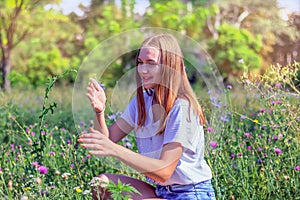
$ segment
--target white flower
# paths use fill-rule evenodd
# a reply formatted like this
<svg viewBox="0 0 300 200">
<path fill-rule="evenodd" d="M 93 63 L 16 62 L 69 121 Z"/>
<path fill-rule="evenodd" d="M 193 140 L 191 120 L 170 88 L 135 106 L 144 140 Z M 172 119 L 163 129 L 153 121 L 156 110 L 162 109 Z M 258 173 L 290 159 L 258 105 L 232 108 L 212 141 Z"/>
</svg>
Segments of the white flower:
<svg viewBox="0 0 300 200">
<path fill-rule="evenodd" d="M 69 175 L 70 176 L 72 175 L 69 173 L 63 173 L 62 176 L 62 178 L 68 179 Z"/>
<path fill-rule="evenodd" d="M 91 192 L 88 190 L 84 190 L 82 194 L 85 195 L 89 194 Z"/>
</svg>

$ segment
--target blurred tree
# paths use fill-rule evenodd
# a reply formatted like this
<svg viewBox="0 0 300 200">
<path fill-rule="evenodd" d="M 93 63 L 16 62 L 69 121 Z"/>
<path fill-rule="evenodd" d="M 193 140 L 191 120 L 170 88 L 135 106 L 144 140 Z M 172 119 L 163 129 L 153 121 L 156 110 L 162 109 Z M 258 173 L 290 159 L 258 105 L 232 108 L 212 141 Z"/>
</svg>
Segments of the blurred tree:
<svg viewBox="0 0 300 200">
<path fill-rule="evenodd" d="M 250 32 L 245 29 L 240 29 L 236 27 L 229 25 L 222 25 L 217 29 L 218 33 L 218 37 L 216 40 L 212 39 L 209 43 L 208 48 L 209 52 L 212 56 L 222 75 L 227 78 L 231 76 L 239 76 L 245 71 L 254 69 L 260 67 L 262 61 L 259 53 L 261 49 L 262 45 L 261 40 L 259 36 L 253 37 Z"/>
<path fill-rule="evenodd" d="M 280 15 L 280 10 L 277 5 L 277 0 L 267 0 L 263 1 L 259 0 L 246 1 L 238 0 L 233 1 L 231 0 L 223 0 L 221 1 L 215 1 L 215 4 L 218 8 L 212 16 L 208 15 L 207 18 L 207 28 L 208 32 L 214 39 L 218 39 L 218 27 L 224 24 L 229 24 L 238 28 L 243 28 L 248 30 L 254 35 L 261 35 L 262 37 L 263 46 L 260 53 L 264 61 L 263 66 L 269 66 L 275 59 L 275 57 L 270 57 L 270 53 L 274 50 L 273 48 L 276 43 L 281 41 L 278 35 L 284 34 L 291 38 L 296 39 L 297 31 L 292 26 L 288 27 L 286 23 Z"/>
<path fill-rule="evenodd" d="M 72 51 L 67 48 L 74 36 L 71 34 L 75 26 L 70 25 L 68 18 L 59 12 L 52 10 L 45 10 L 45 5 L 52 3 L 59 3 L 59 0 L 34 0 L 36 1 L 18 0 L 13 1 L 5 0 L 0 2 L 1 21 L 0 22 L 0 41 L 2 60 L 1 59 L 2 79 L 2 83 L 1 85 L 4 90 L 9 91 L 11 86 L 9 77 L 15 81 L 19 80 L 15 77 L 25 76 L 26 72 L 31 67 L 28 60 L 30 59 L 37 58 L 34 53 L 40 54 L 44 51 L 46 55 L 54 49 L 59 48 L 60 52 L 58 52 L 64 56 L 68 56 L 72 55 Z M 16 67 L 15 72 L 10 76 L 9 75 L 14 65 Z M 47 66 L 50 66 L 53 60 L 50 59 Z M 26 82 L 26 77 L 20 78 L 20 79 Z"/>
<path fill-rule="evenodd" d="M 141 22 L 136 16 L 133 10 L 134 9 L 135 1 L 133 0 L 121 0 L 121 6 L 117 6 L 113 1 L 92 1 L 90 6 L 82 8 L 85 13 L 84 17 L 72 19 L 76 22 L 80 23 L 84 31 L 82 35 L 82 42 L 77 44 L 78 50 L 80 50 L 80 57 L 82 61 L 91 51 L 104 40 L 109 38 L 117 34 L 131 29 L 138 28 L 141 26 Z M 109 86 L 113 86 L 115 83 L 124 73 L 135 65 L 133 62 L 134 54 L 130 52 L 129 54 L 123 55 L 115 61 L 112 61 L 111 67 L 107 68 L 107 70 L 101 81 Z M 111 51 L 118 52 L 120 47 L 112 45 L 107 54 Z"/>
<path fill-rule="evenodd" d="M 292 38 L 289 34 L 283 33 L 279 34 L 277 38 L 279 38 L 277 42 L 273 47 L 274 51 L 270 53 L 270 57 L 274 58 L 274 63 L 278 63 L 282 65 L 286 65 L 294 63 L 294 61 L 300 62 L 300 13 L 291 13 L 287 22 L 288 23 L 288 27 L 292 27 L 297 30 L 294 32 L 297 33 L 296 38 Z"/>
</svg>

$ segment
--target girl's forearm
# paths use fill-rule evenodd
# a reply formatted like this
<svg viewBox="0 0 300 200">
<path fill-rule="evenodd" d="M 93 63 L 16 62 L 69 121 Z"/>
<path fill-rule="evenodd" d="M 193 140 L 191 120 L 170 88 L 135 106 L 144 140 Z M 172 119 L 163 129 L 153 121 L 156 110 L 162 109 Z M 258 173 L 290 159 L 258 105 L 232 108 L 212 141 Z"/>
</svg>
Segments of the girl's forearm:
<svg viewBox="0 0 300 200">
<path fill-rule="evenodd" d="M 171 161 L 173 160 L 164 160 L 152 158 L 139 154 L 128 149 L 120 145 L 116 144 L 115 151 L 113 156 L 120 160 L 127 165 L 141 173 L 155 180 L 160 182 L 164 182 L 166 181 L 170 178 L 173 173 L 178 161 L 178 159 Z"/>
<path fill-rule="evenodd" d="M 94 124 L 94 128 L 100 132 L 108 137 L 109 137 L 109 133 L 108 128 L 105 121 L 104 112 L 100 113 L 102 114 L 95 114 Z"/>
</svg>

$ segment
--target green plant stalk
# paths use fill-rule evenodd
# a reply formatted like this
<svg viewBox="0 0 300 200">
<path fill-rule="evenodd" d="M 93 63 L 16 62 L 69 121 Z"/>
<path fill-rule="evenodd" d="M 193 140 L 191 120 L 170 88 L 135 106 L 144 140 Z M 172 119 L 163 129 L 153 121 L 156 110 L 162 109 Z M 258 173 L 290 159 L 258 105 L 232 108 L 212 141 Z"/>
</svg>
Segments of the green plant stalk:
<svg viewBox="0 0 300 200">
<path fill-rule="evenodd" d="M 45 90 L 45 92 L 42 109 L 42 113 L 39 117 L 39 147 L 38 149 L 35 145 L 34 147 L 37 154 L 37 158 L 39 163 L 42 164 L 43 160 L 44 146 L 45 148 L 46 139 L 46 135 L 41 133 L 44 131 L 45 131 L 43 127 L 44 127 L 44 119 L 46 115 L 47 115 L 50 110 L 52 114 L 53 114 L 57 104 L 54 102 L 47 107 L 46 105 L 49 97 L 50 92 L 57 80 L 64 78 L 66 75 L 72 72 L 77 72 L 77 70 L 73 69 L 69 69 L 71 70 L 67 70 L 60 75 L 57 75 L 53 77 L 49 78 L 49 82 L 46 84 L 47 86 Z"/>
</svg>

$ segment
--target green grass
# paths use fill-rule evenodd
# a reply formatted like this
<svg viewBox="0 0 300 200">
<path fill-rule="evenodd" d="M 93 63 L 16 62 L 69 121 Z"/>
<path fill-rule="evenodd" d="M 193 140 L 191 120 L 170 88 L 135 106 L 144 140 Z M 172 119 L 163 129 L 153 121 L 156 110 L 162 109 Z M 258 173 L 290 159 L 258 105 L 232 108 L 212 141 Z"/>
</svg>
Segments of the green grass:
<svg viewBox="0 0 300 200">
<path fill-rule="evenodd" d="M 212 116 L 222 122 L 219 133 L 209 125 L 205 127 L 207 144 L 206 149 L 206 158 L 213 171 L 213 184 L 218 199 L 299 199 L 300 193 L 299 176 L 300 154 L 299 156 L 300 124 L 300 117 L 299 94 L 289 95 L 286 91 L 287 87 L 272 86 L 272 88 L 256 87 L 257 83 L 252 83 L 241 90 L 240 86 L 234 85 L 232 90 L 226 89 L 229 105 L 222 105 L 218 108 L 224 116 Z M 72 87 L 53 87 L 49 97 L 47 106 L 54 102 L 58 103 L 53 114 L 50 112 L 45 115 L 42 124 L 40 118 L 43 105 L 44 87 L 29 91 L 20 91 L 16 88 L 9 94 L 0 93 L 0 139 L 3 145 L 0 150 L 0 198 L 19 199 L 23 196 L 40 199 L 91 199 L 91 187 L 89 183 L 94 177 L 102 173 L 119 173 L 136 177 L 143 179 L 143 177 L 131 170 L 120 162 L 112 158 L 90 156 L 84 149 L 79 147 L 77 142 L 78 134 L 87 131 L 93 116 L 80 124 L 74 124 L 72 112 Z M 119 143 L 136 151 L 136 147 L 133 135 L 129 135 L 127 139 Z M 210 115 L 209 111 L 212 107 L 208 93 L 203 103 L 206 109 L 206 114 Z M 45 143 L 42 148 L 40 147 L 41 137 Z M 116 192 L 122 187 L 114 186 Z M 107 124 L 112 123 L 114 119 L 110 119 Z M 106 113 L 107 117 L 115 113 Z"/>
</svg>

